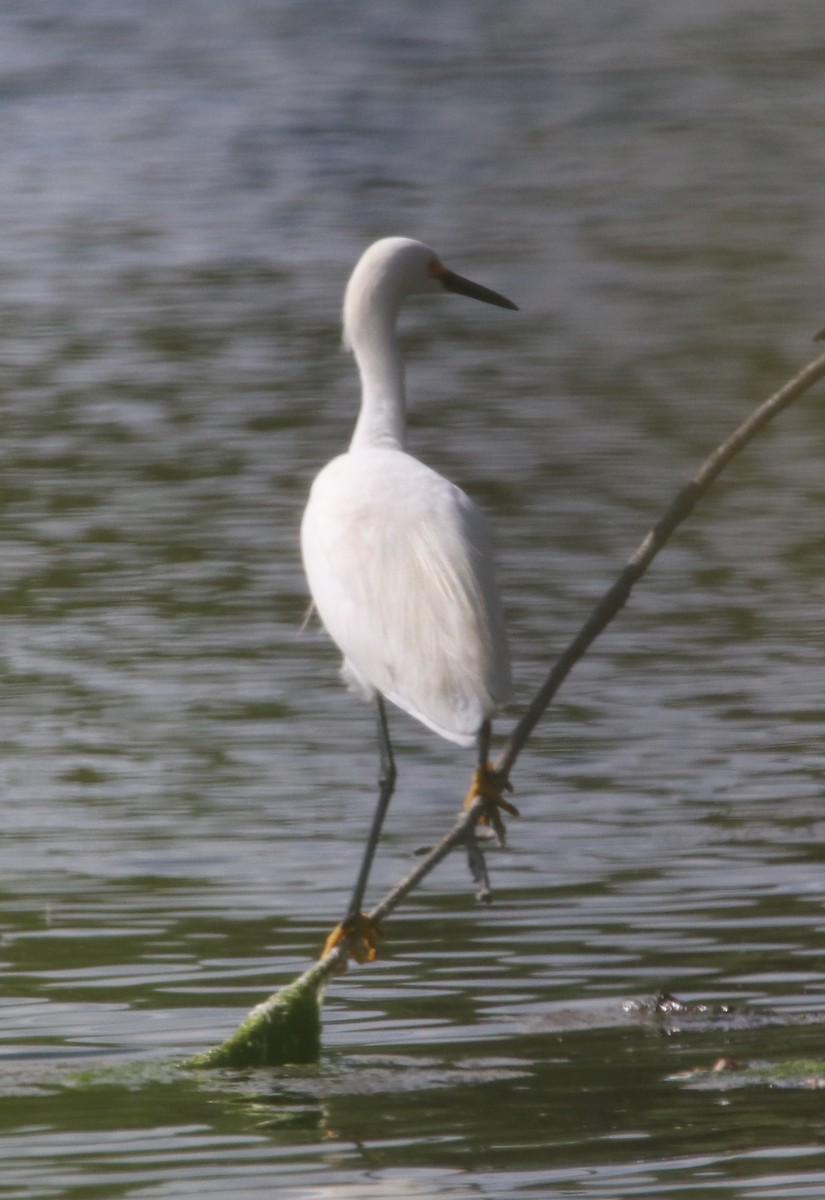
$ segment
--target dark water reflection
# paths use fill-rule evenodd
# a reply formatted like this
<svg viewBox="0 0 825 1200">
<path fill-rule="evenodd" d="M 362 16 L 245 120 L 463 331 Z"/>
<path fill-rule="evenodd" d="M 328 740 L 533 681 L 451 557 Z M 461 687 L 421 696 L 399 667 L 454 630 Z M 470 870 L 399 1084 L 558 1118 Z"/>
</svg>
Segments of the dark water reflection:
<svg viewBox="0 0 825 1200">
<path fill-rule="evenodd" d="M 4 804 L 0 864 L 0 1196 L 185 1196 L 822 1196 L 825 1185 L 817 1086 L 698 1088 L 675 1076 L 725 1055 L 748 1062 L 817 1059 L 823 984 L 823 498 L 821 396 L 805 398 L 733 466 L 568 683 L 514 774 L 523 816 L 491 863 L 497 903 L 478 909 L 461 861 L 444 865 L 389 925 L 383 961 L 333 983 L 325 1008 L 325 1060 L 316 1070 L 201 1078 L 173 1065 L 228 1033 L 247 1008 L 302 969 L 339 913 L 359 855 L 375 773 L 369 713 L 338 688 L 334 653 L 302 623 L 307 601 L 296 546 L 300 512 L 312 473 L 347 441 L 355 410 L 352 364 L 338 352 L 340 289 L 368 239 L 397 231 L 428 238 L 450 262 L 518 300 L 518 318 L 448 302 L 412 306 L 406 323 L 416 452 L 472 490 L 492 516 L 517 663 L 518 708 L 683 479 L 753 405 L 814 353 L 809 337 L 824 323 L 820 15 L 811 2 L 780 12 L 764 0 L 715 5 L 428 4 L 174 3 L 33 0 L 0 16 L 0 281 L 3 433 L 0 439 L 0 736 Z M 395 723 L 402 779 L 373 886 L 377 895 L 449 821 L 470 769 L 464 756 L 399 716 Z M 621 1007 L 662 990 L 770 1011 L 770 1020 L 664 1030 Z"/>
</svg>

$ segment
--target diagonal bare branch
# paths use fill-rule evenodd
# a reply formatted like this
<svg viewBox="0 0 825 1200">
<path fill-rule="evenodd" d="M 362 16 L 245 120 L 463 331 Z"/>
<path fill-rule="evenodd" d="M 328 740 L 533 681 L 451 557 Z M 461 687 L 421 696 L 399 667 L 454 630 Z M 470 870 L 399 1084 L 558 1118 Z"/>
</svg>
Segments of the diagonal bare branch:
<svg viewBox="0 0 825 1200">
<path fill-rule="evenodd" d="M 825 353 L 812 361 L 765 401 L 722 442 L 704 462 L 693 478 L 679 491 L 662 517 L 644 538 L 616 580 L 592 611 L 578 632 L 555 663 L 510 735 L 495 764 L 495 770 L 507 778 L 533 730 L 569 673 L 594 641 L 624 606 L 634 586 L 675 531 L 689 515 L 730 461 L 739 454 L 762 428 L 825 375 Z"/>
</svg>

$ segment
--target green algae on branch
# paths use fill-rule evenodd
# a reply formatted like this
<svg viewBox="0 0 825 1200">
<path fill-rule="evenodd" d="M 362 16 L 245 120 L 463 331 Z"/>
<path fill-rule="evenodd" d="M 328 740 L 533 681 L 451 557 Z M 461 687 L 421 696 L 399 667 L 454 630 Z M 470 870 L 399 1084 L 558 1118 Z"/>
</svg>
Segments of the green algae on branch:
<svg viewBox="0 0 825 1200">
<path fill-rule="evenodd" d="M 804 1090 L 820 1090 L 825 1088 L 825 1061 L 820 1059 L 788 1060 L 784 1062 L 744 1061 L 723 1057 L 709 1067 L 699 1067 L 669 1075 L 668 1081 L 682 1083 L 690 1088 L 702 1090 L 729 1090 L 750 1087 L 762 1087 Z"/>
<path fill-rule="evenodd" d="M 321 984 L 315 977 L 318 968 L 313 968 L 291 984 L 283 988 L 255 1007 L 231 1036 L 222 1043 L 188 1060 L 186 1065 L 193 1068 L 239 1068 L 311 1063 L 319 1061 L 321 1047 Z"/>
</svg>

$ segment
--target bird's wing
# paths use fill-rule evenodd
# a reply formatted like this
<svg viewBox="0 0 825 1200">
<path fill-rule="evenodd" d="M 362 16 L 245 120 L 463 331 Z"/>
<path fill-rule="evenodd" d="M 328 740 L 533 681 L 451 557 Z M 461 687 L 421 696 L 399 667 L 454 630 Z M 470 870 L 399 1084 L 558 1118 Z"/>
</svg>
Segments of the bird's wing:
<svg viewBox="0 0 825 1200">
<path fill-rule="evenodd" d="M 367 689 L 374 689 L 447 738 L 469 745 L 482 722 L 510 695 L 509 656 L 487 532 L 482 513 L 459 488 L 401 451 L 372 450 L 335 459 L 318 477 L 306 512 L 302 534 L 305 564 L 313 597 L 325 627 L 344 655 L 350 676 Z"/>
</svg>

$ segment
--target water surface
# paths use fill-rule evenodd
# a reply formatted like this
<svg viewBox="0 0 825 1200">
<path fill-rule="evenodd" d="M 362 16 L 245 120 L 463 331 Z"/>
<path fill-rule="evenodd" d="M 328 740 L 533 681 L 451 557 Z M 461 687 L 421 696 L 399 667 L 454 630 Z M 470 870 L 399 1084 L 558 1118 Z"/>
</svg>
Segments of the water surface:
<svg viewBox="0 0 825 1200">
<path fill-rule="evenodd" d="M 811 0 L 780 11 L 766 0 L 713 4 L 392 3 L 34 0 L 0 14 L 0 360 L 2 367 L 0 642 L 3 836 L 0 846 L 0 1196 L 388 1196 L 821 1196 L 825 1190 L 822 1109 L 817 1087 L 695 1087 L 681 1074 L 725 1055 L 742 1062 L 816 1058 L 823 987 L 823 399 L 801 400 L 730 469 L 568 682 L 513 773 L 522 817 L 490 862 L 497 901 L 481 909 L 460 859 L 444 864 L 388 925 L 381 963 L 334 982 L 325 1007 L 325 1057 L 316 1069 L 192 1077 L 175 1064 L 228 1034 L 250 1006 L 303 969 L 342 910 L 368 822 L 375 769 L 371 714 L 339 687 L 335 654 L 305 617 L 297 528 L 312 474 L 347 442 L 358 402 L 352 364 L 339 350 L 338 310 L 347 273 L 369 239 L 398 232 L 427 239 L 453 267 L 513 297 L 520 314 L 425 297 L 405 315 L 414 451 L 467 487 L 491 516 L 516 663 L 518 710 L 674 492 L 732 426 L 816 352 L 810 337 L 825 323 L 821 15 Z M 402 777 L 372 885 L 376 898 L 450 822 L 468 781 L 469 758 L 399 714 L 393 723 Z M 748 1007 L 746 1020 L 668 1026 L 623 1003 L 662 992 Z"/>
</svg>

